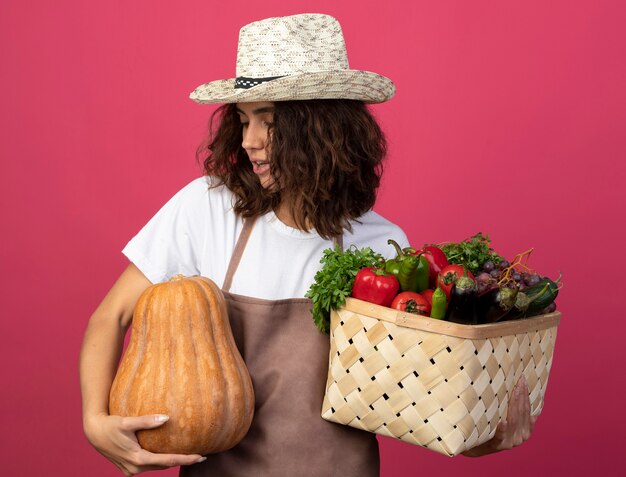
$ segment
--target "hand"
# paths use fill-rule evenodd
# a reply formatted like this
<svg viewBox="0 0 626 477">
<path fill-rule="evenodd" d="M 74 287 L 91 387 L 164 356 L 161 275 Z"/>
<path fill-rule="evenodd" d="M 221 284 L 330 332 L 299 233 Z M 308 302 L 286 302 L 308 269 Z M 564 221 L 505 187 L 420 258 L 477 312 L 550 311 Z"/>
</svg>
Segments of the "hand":
<svg viewBox="0 0 626 477">
<path fill-rule="evenodd" d="M 103 414 L 92 418 L 85 426 L 85 433 L 93 446 L 102 454 L 119 468 L 127 477 L 144 471 L 164 469 L 170 467 L 182 465 L 189 465 L 203 461 L 207 458 L 198 455 L 156 454 L 142 449 L 138 443 L 135 432 L 142 429 L 149 429 L 158 427 L 167 421 L 168 417 L 161 415 L 150 415 L 135 417 L 129 417 L 111 416 Z"/>
<path fill-rule="evenodd" d="M 530 404 L 528 388 L 526 381 L 523 374 L 510 396 L 506 418 L 499 423 L 494 436 L 490 441 L 478 446 L 463 453 L 465 456 L 475 457 L 510 449 L 519 445 L 529 439 L 533 431 L 538 416 L 530 416 Z"/>
</svg>

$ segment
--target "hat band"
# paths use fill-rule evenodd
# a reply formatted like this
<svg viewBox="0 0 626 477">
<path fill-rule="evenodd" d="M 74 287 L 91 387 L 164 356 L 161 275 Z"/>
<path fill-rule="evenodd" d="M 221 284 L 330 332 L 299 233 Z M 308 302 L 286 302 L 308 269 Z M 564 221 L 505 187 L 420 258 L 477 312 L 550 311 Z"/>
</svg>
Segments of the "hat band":
<svg viewBox="0 0 626 477">
<path fill-rule="evenodd" d="M 258 85 L 275 79 L 281 78 L 284 76 L 276 76 L 274 77 L 255 78 L 241 77 L 237 77 L 235 80 L 235 84 L 234 89 L 248 89 Z"/>
</svg>

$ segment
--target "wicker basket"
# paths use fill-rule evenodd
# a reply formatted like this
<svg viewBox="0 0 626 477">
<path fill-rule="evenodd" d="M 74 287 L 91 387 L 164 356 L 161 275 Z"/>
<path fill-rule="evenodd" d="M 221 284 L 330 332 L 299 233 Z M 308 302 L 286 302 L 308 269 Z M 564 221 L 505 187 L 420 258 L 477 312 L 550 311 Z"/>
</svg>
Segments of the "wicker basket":
<svg viewBox="0 0 626 477">
<path fill-rule="evenodd" d="M 331 313 L 331 343 L 328 378 L 321 416 L 327 420 L 402 440 L 450 456 L 457 455 L 492 438 L 502 417 L 506 415 L 509 394 L 522 374 L 526 377 L 530 394 L 531 414 L 536 416 L 541 411 L 556 339 L 556 330 L 561 314 L 557 312 L 522 320 L 483 325 L 468 326 L 423 317 L 348 298 L 345 307 Z"/>
</svg>

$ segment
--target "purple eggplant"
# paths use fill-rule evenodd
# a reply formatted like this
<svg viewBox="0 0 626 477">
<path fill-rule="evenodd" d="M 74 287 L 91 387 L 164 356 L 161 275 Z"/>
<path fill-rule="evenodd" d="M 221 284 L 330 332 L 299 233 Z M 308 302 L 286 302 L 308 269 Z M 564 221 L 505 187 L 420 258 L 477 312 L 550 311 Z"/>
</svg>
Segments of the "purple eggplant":
<svg viewBox="0 0 626 477">
<path fill-rule="evenodd" d="M 476 283 L 470 276 L 462 276 L 457 279 L 451 291 L 449 304 L 446 313 L 445 319 L 452 322 L 472 325 L 477 323 L 476 301 L 478 296 Z"/>
<path fill-rule="evenodd" d="M 503 318 L 512 310 L 516 303 L 517 296 L 520 291 L 515 287 L 502 286 L 491 290 L 479 296 L 477 300 L 477 310 L 480 324 L 497 322 Z"/>
</svg>

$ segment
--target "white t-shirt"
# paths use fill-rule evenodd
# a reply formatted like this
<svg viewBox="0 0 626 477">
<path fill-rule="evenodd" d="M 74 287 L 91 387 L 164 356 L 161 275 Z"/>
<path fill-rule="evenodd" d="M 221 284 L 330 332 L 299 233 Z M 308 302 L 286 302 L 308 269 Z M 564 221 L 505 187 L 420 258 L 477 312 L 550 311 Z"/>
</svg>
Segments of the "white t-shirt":
<svg viewBox="0 0 626 477">
<path fill-rule="evenodd" d="M 230 259 L 244 222 L 233 211 L 234 195 L 224 186 L 209 189 L 210 178 L 201 177 L 188 184 L 171 199 L 161 209 L 124 248 L 123 252 L 144 274 L 153 283 L 165 281 L 177 274 L 206 276 L 222 287 Z M 287 226 L 272 213 L 267 213 L 256 221 L 230 288 L 231 293 L 266 299 L 303 298 L 313 281 L 315 273 L 321 268 L 320 260 L 325 249 L 333 246 L 332 242 L 323 239 L 313 231 L 306 232 Z M 400 228 L 371 210 L 352 223 L 353 232 L 344 232 L 344 249 L 354 245 L 359 248 L 368 246 L 387 258 L 395 256 L 395 249 L 386 243 L 388 239 L 395 239 L 403 248 L 408 246 L 406 235 Z"/>
</svg>

